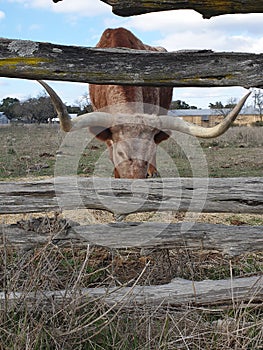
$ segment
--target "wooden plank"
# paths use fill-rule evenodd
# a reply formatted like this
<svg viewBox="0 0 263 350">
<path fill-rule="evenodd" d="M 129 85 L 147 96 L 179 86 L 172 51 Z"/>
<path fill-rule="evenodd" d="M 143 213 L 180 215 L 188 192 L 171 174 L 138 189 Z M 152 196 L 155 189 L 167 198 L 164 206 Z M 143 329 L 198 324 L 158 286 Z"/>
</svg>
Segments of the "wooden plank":
<svg viewBox="0 0 263 350">
<path fill-rule="evenodd" d="M 112 6 L 113 12 L 114 14 L 122 16 L 129 16 L 153 12 L 169 10 L 188 9 L 192 9 L 202 14 L 204 18 L 209 18 L 220 15 L 239 13 L 263 13 L 263 5 L 262 1 L 248 0 L 244 1 L 240 0 L 230 0 L 226 1 L 218 0 L 189 0 L 185 1 L 177 0 L 107 0 L 100 0 Z M 61 0 L 52 0 L 56 2 Z"/>
<path fill-rule="evenodd" d="M 56 233 L 52 231 L 51 227 L 49 234 L 22 229 L 19 225 L 0 225 L 0 242 L 4 242 L 15 247 L 29 248 L 36 245 L 44 245 L 51 241 L 55 244 L 71 245 L 97 245 L 112 248 L 132 248 L 136 247 L 145 248 L 176 248 L 191 249 L 216 250 L 232 256 L 250 252 L 256 252 L 263 251 L 263 226 L 233 226 L 214 224 L 186 222 L 173 224 L 153 222 L 142 223 L 130 222 L 124 223 L 96 224 L 97 225 L 74 226 L 68 229 Z"/>
<path fill-rule="evenodd" d="M 263 178 L 163 178 L 139 180 L 104 178 L 61 177 L 48 180 L 29 182 L 0 182 L 0 214 L 6 214 L 30 212 L 38 212 L 58 210 L 73 210 L 84 208 L 105 210 L 118 214 L 126 214 L 134 212 L 167 211 L 205 212 L 210 213 L 215 212 L 224 213 L 228 212 L 235 213 L 263 213 Z"/>
<path fill-rule="evenodd" d="M 141 286 L 109 288 L 89 288 L 78 290 L 45 291 L 37 292 L 35 291 L 31 293 L 15 292 L 8 293 L 0 292 L 0 303 L 17 303 L 21 297 L 22 302 L 32 303 L 34 306 L 34 300 L 39 306 L 40 301 L 46 302 L 52 300 L 52 304 L 61 302 L 65 303 L 66 300 L 78 302 L 84 301 L 86 303 L 88 299 L 100 299 L 109 306 L 118 308 L 121 307 L 127 308 L 135 306 L 133 305 L 146 307 L 151 305 L 164 307 L 168 305 L 172 307 L 185 307 L 189 306 L 196 307 L 201 307 L 227 305 L 233 306 L 239 303 L 243 305 L 247 302 L 250 304 L 258 303 L 262 306 L 263 290 L 263 276 L 254 276 L 227 280 L 206 280 L 197 282 L 176 278 L 172 280 L 169 284 L 154 286 Z"/>
<path fill-rule="evenodd" d="M 30 80 L 42 79 L 107 84 L 166 86 L 184 87 L 188 86 L 205 87 L 226 86 L 263 87 L 263 54 L 226 52 L 216 53 L 209 50 L 168 52 L 167 53 L 140 51 L 124 49 L 106 49 L 77 47 L 21 40 L 1 39 L 0 40 L 0 76 L 4 77 L 32 79 Z"/>
<path fill-rule="evenodd" d="M 153 222 L 139 223 L 130 222 L 128 223 L 118 223 L 103 225 L 81 226 L 76 226 L 72 229 L 83 241 L 113 248 L 139 247 L 144 248 L 181 248 L 213 250 L 218 250 L 230 255 L 239 255 L 246 252 L 263 251 L 263 226 L 232 226 L 201 223 L 185 222 L 173 224 Z M 72 234 L 69 236 L 74 237 Z"/>
</svg>

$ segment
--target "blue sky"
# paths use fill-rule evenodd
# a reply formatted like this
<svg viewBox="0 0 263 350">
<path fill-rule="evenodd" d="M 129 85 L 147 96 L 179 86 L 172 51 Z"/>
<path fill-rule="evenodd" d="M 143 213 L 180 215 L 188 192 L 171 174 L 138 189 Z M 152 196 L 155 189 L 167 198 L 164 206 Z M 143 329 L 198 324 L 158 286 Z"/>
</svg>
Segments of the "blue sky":
<svg viewBox="0 0 263 350">
<path fill-rule="evenodd" d="M 75 45 L 91 47 L 96 45 L 104 29 L 122 26 L 129 29 L 144 42 L 151 45 L 163 46 L 169 51 L 173 51 L 185 49 L 211 49 L 215 51 L 228 51 L 261 53 L 263 49 L 263 14 L 231 15 L 221 16 L 206 20 L 199 14 L 191 10 L 162 12 L 124 18 L 112 14 L 111 7 L 98 0 L 64 0 L 56 4 L 49 0 L 0 0 L 0 25 L 1 37 L 12 39 L 21 39 L 69 45 Z M 201 89 L 193 88 L 174 88 L 174 99 L 184 100 L 189 104 L 202 108 L 206 108 L 210 102 L 221 101 L 226 104 L 231 98 L 239 98 L 245 93 L 245 89 L 238 87 L 231 88 L 205 88 Z M 16 97 L 21 100 L 37 96 L 44 91 L 35 81 L 0 78 L 0 100 L 6 97 Z M 87 84 L 82 84 L 66 82 L 50 82 L 51 86 L 59 93 L 64 102 L 75 105 L 87 91 Z M 252 103 L 251 98 L 247 103 Z"/>
</svg>

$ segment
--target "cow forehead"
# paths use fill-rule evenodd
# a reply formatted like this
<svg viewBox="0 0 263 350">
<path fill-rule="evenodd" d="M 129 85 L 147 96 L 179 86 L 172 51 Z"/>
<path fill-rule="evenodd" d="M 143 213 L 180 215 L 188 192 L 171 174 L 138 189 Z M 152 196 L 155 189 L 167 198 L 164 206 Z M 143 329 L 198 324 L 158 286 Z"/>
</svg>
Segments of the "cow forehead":
<svg viewBox="0 0 263 350">
<path fill-rule="evenodd" d="M 140 138 L 147 139 L 152 139 L 153 136 L 157 133 L 157 129 L 147 125 L 134 124 L 128 123 L 130 124 L 125 124 L 121 125 L 113 126 L 110 128 L 112 135 L 112 139 L 116 141 L 119 139 L 117 138 L 121 139 L 125 138 L 126 139 L 130 138 L 129 139 L 133 138 L 138 140 L 139 143 L 140 139 Z"/>
</svg>

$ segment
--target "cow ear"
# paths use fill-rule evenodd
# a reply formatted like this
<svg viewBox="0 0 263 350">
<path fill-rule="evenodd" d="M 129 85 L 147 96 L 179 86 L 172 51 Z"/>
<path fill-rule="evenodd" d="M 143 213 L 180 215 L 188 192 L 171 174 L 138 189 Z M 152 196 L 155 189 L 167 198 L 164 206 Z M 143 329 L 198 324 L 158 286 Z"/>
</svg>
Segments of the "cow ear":
<svg viewBox="0 0 263 350">
<path fill-rule="evenodd" d="M 112 138 L 112 134 L 109 128 L 105 128 L 101 126 L 94 126 L 96 127 L 91 127 L 89 128 L 91 133 L 95 135 L 100 141 L 104 141 L 104 142 Z"/>
<path fill-rule="evenodd" d="M 154 136 L 154 140 L 156 144 L 162 143 L 161 142 L 166 140 L 170 137 L 170 133 L 168 131 L 166 132 L 161 131 L 159 132 Z"/>
</svg>

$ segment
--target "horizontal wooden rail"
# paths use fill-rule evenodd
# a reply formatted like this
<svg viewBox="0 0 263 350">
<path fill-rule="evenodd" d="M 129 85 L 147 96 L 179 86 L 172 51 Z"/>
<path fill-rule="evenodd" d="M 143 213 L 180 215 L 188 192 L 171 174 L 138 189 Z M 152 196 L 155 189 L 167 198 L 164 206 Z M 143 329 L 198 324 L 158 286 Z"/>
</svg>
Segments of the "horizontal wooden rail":
<svg viewBox="0 0 263 350">
<path fill-rule="evenodd" d="M 162 211 L 207 212 L 254 213 L 263 214 L 263 178 L 165 178 L 141 180 L 132 180 L 105 178 L 59 177 L 58 178 L 40 181 L 28 182 L 0 182 L 0 214 L 52 211 L 62 209 L 74 210 L 80 208 L 98 209 L 105 210 L 118 214 L 126 214 L 134 212 Z"/>
<path fill-rule="evenodd" d="M 158 306 L 161 308 L 168 305 L 171 307 L 185 307 L 189 306 L 196 307 L 220 306 L 235 305 L 249 303 L 249 305 L 258 304 L 262 305 L 263 291 L 263 276 L 254 276 L 227 280 L 206 280 L 197 282 L 176 278 L 172 280 L 169 284 L 154 286 L 143 286 L 108 288 L 90 288 L 73 291 L 68 290 L 32 292 L 33 293 L 14 292 L 8 293 L 0 292 L 0 303 L 19 303 L 20 298 L 23 303 L 29 303 L 33 305 L 36 301 L 39 307 L 40 301 L 45 302 L 52 301 L 52 304 L 59 303 L 63 303 L 65 308 L 65 300 L 73 300 L 79 304 L 83 300 L 86 304 L 88 299 L 102 300 L 107 305 L 118 308 L 123 307 L 127 308 L 136 307 Z"/>
<path fill-rule="evenodd" d="M 42 79 L 107 84 L 163 86 L 172 86 L 183 87 L 188 86 L 205 87 L 226 86 L 263 87 L 263 54 L 224 52 L 215 53 L 209 50 L 169 52 L 152 52 L 123 49 L 106 49 L 77 47 L 21 40 L 2 39 L 0 41 L 0 76 L 5 77 L 29 79 L 33 80 Z"/>
<path fill-rule="evenodd" d="M 129 16 L 152 12 L 182 9 L 192 9 L 202 14 L 204 18 L 211 18 L 211 17 L 225 14 L 242 13 L 250 13 L 263 12 L 263 5 L 262 1 L 248 0 L 244 1 L 238 0 L 231 0 L 227 1 L 217 0 L 189 0 L 185 1 L 177 0 L 151 0 L 153 1 L 145 0 L 101 0 L 104 2 L 112 6 L 113 13 L 122 16 Z M 55 3 L 61 0 L 54 0 Z"/>
<path fill-rule="evenodd" d="M 191 249 L 217 250 L 232 256 L 244 253 L 263 251 L 263 226 L 230 226 L 226 225 L 186 222 L 173 224 L 165 223 L 151 222 L 143 223 L 129 222 L 127 223 L 117 223 L 75 226 L 66 229 L 62 229 L 56 233 L 52 232 L 44 234 L 41 231 L 41 226 L 39 232 L 21 228 L 19 225 L 0 225 L 0 248 L 3 242 L 15 247 L 28 248 L 37 245 L 44 245 L 50 242 L 57 244 L 82 246 L 87 244 L 103 246 L 111 248 L 125 248 L 130 247 L 172 249 L 176 248 Z"/>
</svg>

